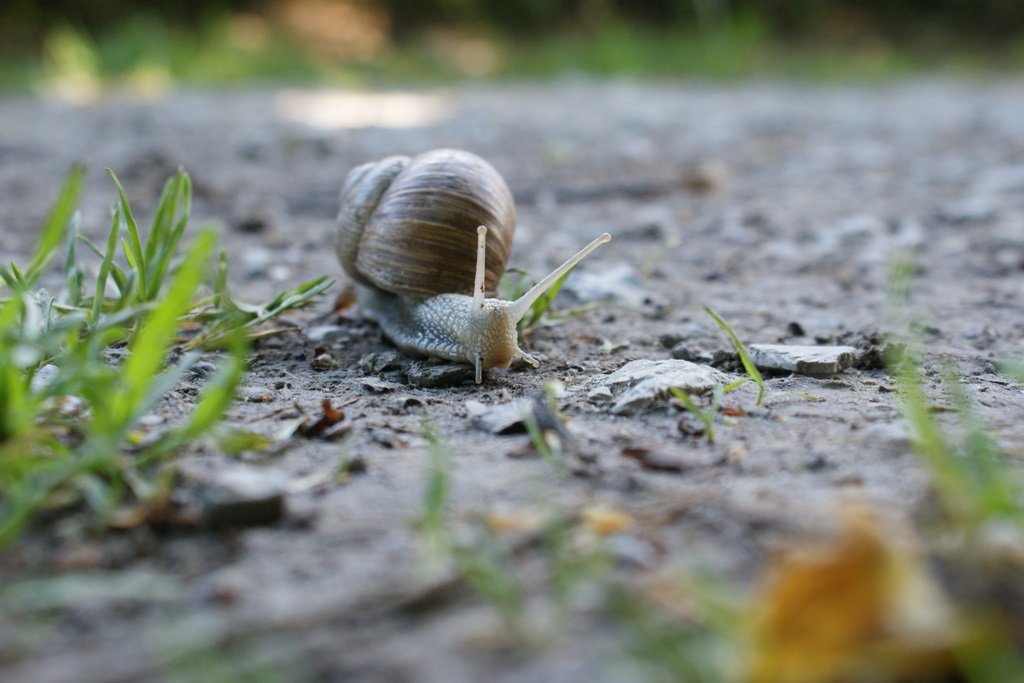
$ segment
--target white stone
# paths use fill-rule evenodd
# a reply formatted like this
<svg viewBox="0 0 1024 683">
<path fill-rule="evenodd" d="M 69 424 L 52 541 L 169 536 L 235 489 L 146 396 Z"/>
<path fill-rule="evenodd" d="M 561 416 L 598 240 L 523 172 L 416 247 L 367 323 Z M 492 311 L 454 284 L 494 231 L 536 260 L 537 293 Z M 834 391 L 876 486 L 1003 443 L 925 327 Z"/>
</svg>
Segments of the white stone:
<svg viewBox="0 0 1024 683">
<path fill-rule="evenodd" d="M 651 404 L 669 397 L 671 388 L 677 388 L 690 393 L 700 394 L 710 391 L 716 386 L 728 384 L 731 379 L 727 374 L 710 367 L 682 360 L 637 360 L 628 363 L 610 375 L 596 379 L 588 396 L 606 396 L 608 391 L 617 398 L 611 412 L 618 414 L 634 414 Z"/>
</svg>

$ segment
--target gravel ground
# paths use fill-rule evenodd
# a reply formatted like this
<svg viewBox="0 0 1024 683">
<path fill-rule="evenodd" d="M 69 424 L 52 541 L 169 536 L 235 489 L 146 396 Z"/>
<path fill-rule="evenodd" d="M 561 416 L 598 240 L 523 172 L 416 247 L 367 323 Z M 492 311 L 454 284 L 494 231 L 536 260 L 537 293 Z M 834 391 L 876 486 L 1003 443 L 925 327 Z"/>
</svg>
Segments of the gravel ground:
<svg viewBox="0 0 1024 683">
<path fill-rule="evenodd" d="M 61 575 L 73 578 L 54 610 L 0 613 L 0 665 L 5 683 L 159 680 L 178 672 L 185 660 L 212 667 L 230 658 L 281 664 L 298 678 L 355 681 L 632 681 L 638 674 L 619 656 L 614 628 L 584 601 L 567 623 L 545 620 L 536 546 L 520 548 L 533 638 L 511 637 L 493 609 L 428 566 L 412 521 L 421 512 L 430 463 L 421 423 L 430 418 L 452 457 L 450 518 L 459 534 L 475 514 L 606 508 L 627 512 L 635 524 L 615 539 L 619 564 L 641 574 L 684 561 L 711 569 L 738 586 L 750 586 L 768 554 L 789 538 L 828 529 L 842 500 L 866 504 L 896 525 L 907 524 L 927 503 L 927 478 L 914 457 L 890 378 L 883 370 L 856 366 L 827 379 L 776 374 L 761 408 L 749 386 L 727 399 L 743 413 L 717 425 L 714 445 L 688 432 L 694 424 L 664 400 L 625 416 L 586 399 L 600 378 L 633 360 L 710 355 L 731 345 L 700 307 L 710 304 L 750 343 L 866 343 L 884 324 L 887 275 L 893 255 L 907 250 L 916 264 L 911 303 L 921 316 L 930 369 L 949 361 L 958 369 L 996 436 L 1010 452 L 1024 453 L 1020 388 L 996 373 L 995 361 L 1022 348 L 1024 319 L 1024 82 L 918 81 L 867 87 L 566 80 L 561 82 L 401 92 L 246 90 L 181 92 L 151 103 L 119 98 L 81 108 L 27 99 L 0 99 L 0 261 L 23 260 L 67 166 L 81 160 L 90 167 L 82 204 L 84 232 L 102 234 L 115 193 L 101 169 L 115 168 L 140 213 L 150 211 L 164 180 L 181 164 L 195 183 L 195 216 L 218 224 L 232 259 L 232 286 L 240 297 L 252 301 L 322 272 L 341 277 L 332 249 L 336 191 L 349 168 L 371 159 L 447 146 L 469 149 L 490 160 L 508 180 L 517 200 L 520 224 L 510 263 L 539 275 L 604 230 L 615 236 L 572 277 L 563 305 L 605 300 L 555 326 L 534 329 L 525 342 L 542 366 L 491 373 L 482 386 L 418 387 L 406 379 L 411 359 L 373 373 L 366 355 L 391 349 L 371 323 L 330 315 L 330 302 L 296 318 L 306 329 L 260 342 L 231 423 L 273 435 L 298 408 L 315 416 L 324 397 L 342 408 L 353 429 L 347 443 L 304 439 L 279 456 L 248 454 L 240 465 L 206 447 L 181 459 L 187 481 L 202 481 L 231 466 L 260 471 L 289 490 L 285 518 L 270 525 L 213 531 L 137 529 L 95 537 L 73 516 L 45 525 L 0 554 L 0 583 Z M 552 378 L 563 382 L 570 472 L 563 475 L 532 452 L 525 434 L 495 435 L 475 426 L 475 416 L 502 402 L 537 395 Z M 195 389 L 190 384 L 174 392 L 157 412 L 168 420 L 185 413 Z M 367 469 L 341 484 L 332 477 L 343 449 Z M 623 455 L 643 448 L 670 463 L 668 472 Z M 312 359 L 327 352 L 335 366 L 318 370 Z"/>
</svg>

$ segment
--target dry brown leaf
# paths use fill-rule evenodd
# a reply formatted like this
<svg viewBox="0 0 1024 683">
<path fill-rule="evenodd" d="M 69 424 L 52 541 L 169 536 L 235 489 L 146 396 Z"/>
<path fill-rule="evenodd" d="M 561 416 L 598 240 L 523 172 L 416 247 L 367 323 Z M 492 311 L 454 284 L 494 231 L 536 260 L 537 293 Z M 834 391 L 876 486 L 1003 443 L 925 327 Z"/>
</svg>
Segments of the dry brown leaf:
<svg viewBox="0 0 1024 683">
<path fill-rule="evenodd" d="M 885 529 L 864 513 L 849 513 L 840 536 L 830 544 L 806 547 L 786 554 L 777 564 L 752 611 L 753 648 L 750 680 L 759 683 L 839 683 L 867 681 L 908 681 L 929 680 L 953 667 L 951 652 L 955 631 L 950 607 L 916 555 L 892 541 Z"/>
<path fill-rule="evenodd" d="M 296 433 L 303 437 L 330 440 L 341 437 L 349 431 L 350 425 L 344 420 L 345 416 L 343 412 L 332 407 L 331 399 L 325 398 L 321 401 L 322 415 L 314 421 L 307 419 L 296 427 Z"/>
<path fill-rule="evenodd" d="M 636 460 L 645 469 L 667 472 L 681 472 L 686 469 L 685 464 L 681 458 L 667 455 L 661 452 L 652 450 L 644 447 L 629 446 L 622 449 L 621 454 L 626 457 Z"/>
</svg>

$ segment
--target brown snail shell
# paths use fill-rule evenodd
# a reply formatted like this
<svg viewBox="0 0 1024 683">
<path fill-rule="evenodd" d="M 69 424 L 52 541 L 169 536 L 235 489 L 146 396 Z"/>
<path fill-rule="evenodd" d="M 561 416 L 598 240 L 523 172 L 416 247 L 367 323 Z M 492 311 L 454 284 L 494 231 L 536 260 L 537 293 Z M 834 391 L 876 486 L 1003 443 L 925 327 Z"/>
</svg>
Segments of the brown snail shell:
<svg viewBox="0 0 1024 683">
<path fill-rule="evenodd" d="M 341 190 L 337 252 L 345 271 L 358 282 L 403 296 L 426 297 L 444 293 L 470 294 L 474 286 L 475 262 L 470 256 L 476 249 L 478 226 L 487 226 L 485 290 L 494 291 L 510 255 L 515 226 L 515 204 L 507 184 L 490 164 L 470 152 L 440 148 L 414 157 L 394 156 L 357 167 L 349 173 Z"/>
</svg>

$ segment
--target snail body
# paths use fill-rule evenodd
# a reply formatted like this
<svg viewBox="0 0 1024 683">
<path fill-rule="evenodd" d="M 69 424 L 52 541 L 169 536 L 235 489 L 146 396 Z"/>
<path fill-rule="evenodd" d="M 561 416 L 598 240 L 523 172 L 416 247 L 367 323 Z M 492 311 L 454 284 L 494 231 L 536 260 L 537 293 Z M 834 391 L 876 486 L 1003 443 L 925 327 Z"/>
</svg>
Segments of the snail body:
<svg viewBox="0 0 1024 683">
<path fill-rule="evenodd" d="M 474 364 L 478 384 L 484 368 L 507 368 L 517 358 L 537 367 L 538 361 L 518 347 L 517 325 L 536 299 L 595 248 L 611 238 L 605 233 L 556 269 L 515 302 L 485 297 L 485 293 L 494 291 L 506 265 L 515 228 L 515 210 L 512 195 L 503 179 L 487 162 L 465 151 L 444 149 L 431 151 L 413 158 L 396 156 L 360 166 L 350 171 L 341 189 L 337 247 L 338 258 L 346 272 L 361 286 L 359 296 L 363 313 L 378 323 L 384 335 L 403 351 Z"/>
</svg>

